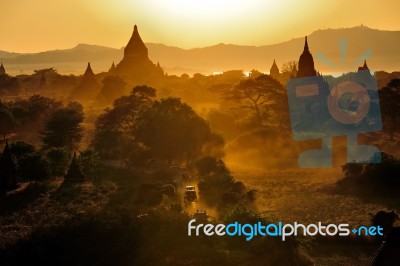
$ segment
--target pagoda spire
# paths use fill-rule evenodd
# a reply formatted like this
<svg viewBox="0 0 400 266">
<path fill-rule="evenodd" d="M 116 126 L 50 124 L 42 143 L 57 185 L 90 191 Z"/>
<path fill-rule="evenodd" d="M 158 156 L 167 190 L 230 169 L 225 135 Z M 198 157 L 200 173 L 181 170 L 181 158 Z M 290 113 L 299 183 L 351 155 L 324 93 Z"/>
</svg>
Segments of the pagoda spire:
<svg viewBox="0 0 400 266">
<path fill-rule="evenodd" d="M 148 50 L 145 44 L 141 38 L 139 33 L 138 26 L 134 24 L 132 35 L 124 49 L 124 56 L 122 60 L 115 66 L 115 73 L 126 80 L 136 83 L 140 80 L 140 83 L 149 76 L 162 76 L 163 72 L 161 67 L 151 61 L 148 56 Z"/>
<path fill-rule="evenodd" d="M 309 51 L 308 43 L 307 36 L 305 36 L 305 40 L 304 51 Z"/>
<path fill-rule="evenodd" d="M 0 75 L 5 74 L 6 74 L 5 69 L 2 62 L 1 61 L 0 68 Z"/>
<path fill-rule="evenodd" d="M 85 74 L 83 75 L 90 74 L 94 74 L 92 69 L 91 66 L 90 62 L 88 62 L 87 69 L 86 67 Z"/>
<path fill-rule="evenodd" d="M 304 77 L 315 76 L 318 74 L 317 73 L 314 66 L 314 61 L 312 55 L 309 50 L 308 41 L 307 35 L 306 37 L 305 35 L 305 40 L 304 49 L 301 55 L 300 56 L 298 66 L 297 77 Z"/>
<path fill-rule="evenodd" d="M 363 67 L 366 71 L 367 70 L 369 69 L 367 65 L 366 60 L 364 60 L 364 64 Z"/>
<path fill-rule="evenodd" d="M 88 61 L 87 67 L 80 82 L 76 88 L 75 86 L 75 88 L 71 94 L 71 98 L 74 100 L 82 102 L 85 101 L 92 101 L 97 95 L 100 91 L 101 86 L 102 85 L 97 82 L 96 77 L 91 67 L 90 61 L 89 63 Z"/>
<path fill-rule="evenodd" d="M 279 79 L 280 74 L 279 69 L 276 63 L 275 58 L 273 62 L 273 63 L 270 69 L 270 76 L 276 79 Z"/>
<path fill-rule="evenodd" d="M 358 72 L 361 71 L 365 70 L 369 71 L 369 68 L 366 62 L 366 60 L 364 60 L 364 62 L 363 66 L 358 67 Z"/>
<path fill-rule="evenodd" d="M 68 170 L 66 175 L 64 176 L 65 180 L 78 181 L 84 181 L 85 177 L 80 168 L 77 159 L 76 152 L 74 152 L 74 154 Z"/>
<path fill-rule="evenodd" d="M 131 37 L 127 45 L 124 50 L 124 57 L 143 58 L 148 58 L 148 51 L 145 45 L 140 36 L 137 25 L 134 25 L 134 29 Z"/>
<path fill-rule="evenodd" d="M 116 68 L 114 61 L 113 60 L 110 70 L 109 68 L 109 72 L 114 72 Z"/>
</svg>

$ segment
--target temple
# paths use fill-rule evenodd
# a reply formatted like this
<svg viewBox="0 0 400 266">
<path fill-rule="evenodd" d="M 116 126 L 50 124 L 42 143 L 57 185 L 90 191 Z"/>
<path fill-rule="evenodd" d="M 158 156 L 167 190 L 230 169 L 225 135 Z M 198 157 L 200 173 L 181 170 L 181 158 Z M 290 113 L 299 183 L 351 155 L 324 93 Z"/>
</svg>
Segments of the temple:
<svg viewBox="0 0 400 266">
<path fill-rule="evenodd" d="M 364 62 L 363 66 L 358 67 L 358 72 L 365 70 L 368 70 L 369 72 L 369 69 L 367 65 L 366 60 L 364 60 Z"/>
<path fill-rule="evenodd" d="M 280 74 L 279 69 L 275 61 L 275 58 L 273 62 L 273 63 L 270 69 L 270 76 L 276 80 L 279 80 Z"/>
<path fill-rule="evenodd" d="M 116 69 L 116 67 L 114 61 L 113 62 L 109 70 L 109 73 L 114 73 Z"/>
<path fill-rule="evenodd" d="M 77 161 L 76 154 L 74 151 L 74 155 L 69 168 L 66 175 L 64 176 L 65 180 L 72 181 L 84 181 L 85 177 L 85 176 L 82 172 Z"/>
<path fill-rule="evenodd" d="M 124 49 L 124 56 L 120 63 L 116 66 L 115 71 L 121 77 L 126 80 L 133 81 L 141 81 L 147 77 L 156 75 L 159 76 L 163 75 L 163 70 L 159 64 L 155 65 L 150 59 L 149 60 L 147 47 L 146 47 L 139 34 L 137 26 L 135 24 L 134 28 L 133 33 L 127 45 Z"/>
<path fill-rule="evenodd" d="M 6 73 L 5 69 L 2 62 L 1 61 L 0 68 L 0 75 L 5 75 Z"/>
<path fill-rule="evenodd" d="M 314 67 L 314 62 L 313 57 L 309 50 L 307 38 L 307 35 L 305 38 L 305 43 L 303 52 L 300 56 L 298 66 L 297 77 L 304 77 L 315 76 L 318 74 L 317 73 Z"/>
<path fill-rule="evenodd" d="M 92 101 L 98 94 L 100 92 L 101 86 L 96 79 L 95 75 L 91 67 L 90 62 L 88 64 L 85 72 L 82 79 L 78 85 L 74 90 L 71 96 L 72 100 L 83 101 Z"/>
</svg>

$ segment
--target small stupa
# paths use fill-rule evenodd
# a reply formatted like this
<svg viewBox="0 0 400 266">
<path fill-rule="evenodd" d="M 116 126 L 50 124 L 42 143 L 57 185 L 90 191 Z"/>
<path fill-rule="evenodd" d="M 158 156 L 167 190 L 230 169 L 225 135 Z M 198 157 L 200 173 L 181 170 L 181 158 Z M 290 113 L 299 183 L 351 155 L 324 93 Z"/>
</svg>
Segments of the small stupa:
<svg viewBox="0 0 400 266">
<path fill-rule="evenodd" d="M 74 181 L 84 181 L 85 177 L 85 176 L 81 170 L 77 161 L 76 152 L 74 152 L 74 155 L 69 168 L 66 175 L 64 176 L 65 180 Z"/>
<path fill-rule="evenodd" d="M 275 79 L 278 80 L 280 75 L 279 69 L 275 61 L 275 59 L 274 59 L 273 63 L 270 69 L 270 76 Z"/>
<path fill-rule="evenodd" d="M 5 69 L 2 62 L 1 61 L 0 68 L 0 75 L 5 75 L 6 73 Z"/>
<path fill-rule="evenodd" d="M 75 88 L 71 96 L 72 99 L 77 101 L 82 102 L 92 101 L 98 94 L 100 92 L 101 86 L 97 80 L 89 62 L 86 69 L 82 79 L 78 86 Z"/>
</svg>

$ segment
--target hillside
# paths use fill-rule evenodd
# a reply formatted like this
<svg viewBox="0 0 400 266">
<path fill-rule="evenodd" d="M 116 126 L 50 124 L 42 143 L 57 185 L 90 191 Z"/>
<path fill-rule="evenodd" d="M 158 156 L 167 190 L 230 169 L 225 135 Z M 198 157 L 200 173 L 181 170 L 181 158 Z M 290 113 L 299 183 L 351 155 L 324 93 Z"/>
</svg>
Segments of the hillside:
<svg viewBox="0 0 400 266">
<path fill-rule="evenodd" d="M 254 68 L 267 73 L 275 58 L 279 67 L 285 62 L 292 60 L 297 60 L 303 49 L 304 37 L 299 37 L 288 41 L 276 44 L 260 46 L 244 46 L 229 44 L 219 44 L 207 47 L 190 49 L 183 49 L 162 44 L 147 43 L 150 59 L 155 63 L 159 62 L 169 74 L 196 73 L 211 73 L 215 71 L 223 71 L 233 69 L 240 69 L 248 71 Z M 317 30 L 309 35 L 309 45 L 314 58 L 317 70 L 327 73 L 353 70 L 357 66 L 356 61 L 366 50 L 371 50 L 372 56 L 367 60 L 371 70 L 380 70 L 393 71 L 399 69 L 400 55 L 400 31 L 384 31 L 361 26 L 343 29 L 329 29 Z M 90 61 L 95 72 L 107 71 L 112 62 L 118 63 L 122 58 L 124 50 L 95 45 L 80 44 L 71 49 L 47 51 L 39 53 L 25 54 L 11 53 L 0 50 L 0 59 L 10 74 L 29 73 L 35 69 L 49 67 L 56 67 L 60 73 L 66 73 L 81 74 L 84 70 L 86 63 Z M 339 41 L 344 38 L 347 40 L 348 44 L 344 68 L 341 65 Z M 333 68 L 323 63 L 315 57 L 318 51 L 330 59 L 337 67 Z"/>
</svg>

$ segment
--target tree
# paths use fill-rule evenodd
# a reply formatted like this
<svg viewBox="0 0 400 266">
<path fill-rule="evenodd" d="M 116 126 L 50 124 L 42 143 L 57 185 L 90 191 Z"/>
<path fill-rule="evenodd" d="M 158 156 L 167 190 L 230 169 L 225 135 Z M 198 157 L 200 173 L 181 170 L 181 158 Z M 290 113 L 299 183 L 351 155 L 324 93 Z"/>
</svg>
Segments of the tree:
<svg viewBox="0 0 400 266">
<path fill-rule="evenodd" d="M 97 168 L 99 161 L 99 155 L 94 149 L 90 148 L 80 152 L 80 157 L 78 158 L 78 162 L 81 168 L 84 175 L 86 176 L 90 176 L 94 174 L 97 169 Z"/>
<path fill-rule="evenodd" d="M 297 74 L 297 65 L 298 65 L 297 61 L 293 61 L 295 60 L 287 62 L 282 65 L 282 69 L 281 69 L 283 74 L 286 73 L 290 76 L 293 72 Z"/>
<path fill-rule="evenodd" d="M 135 126 L 135 122 L 140 109 L 144 106 L 148 106 L 152 104 L 156 95 L 156 89 L 146 86 L 137 86 L 132 89 L 130 95 L 121 97 L 115 100 L 112 109 L 106 109 L 105 113 L 99 116 L 98 120 L 96 122 L 96 126 L 97 130 L 112 130 L 119 131 L 125 133 L 133 133 Z"/>
<path fill-rule="evenodd" d="M 229 192 L 235 182 L 233 176 L 228 173 L 224 172 L 214 172 L 207 175 L 203 176 L 201 181 L 198 184 L 199 194 L 202 201 L 208 205 L 213 206 L 223 203 L 223 197 L 225 193 Z"/>
<path fill-rule="evenodd" d="M 155 89 L 145 86 L 138 86 L 133 89 L 130 95 L 116 99 L 112 109 L 108 109 L 99 118 L 96 123 L 96 128 L 95 137 L 93 141 L 93 146 L 102 156 L 125 153 L 125 159 L 130 159 L 142 157 L 147 157 L 154 158 L 171 162 L 174 160 L 190 162 L 198 157 L 202 152 L 208 142 L 216 144 L 224 143 L 221 138 L 212 133 L 209 126 L 206 121 L 197 115 L 191 107 L 183 103 L 177 98 L 167 98 L 159 101 L 155 101 Z M 209 146 L 207 150 L 211 150 Z"/>
<path fill-rule="evenodd" d="M 0 157 L 0 193 L 2 193 L 7 190 L 13 189 L 17 187 L 16 176 L 16 165 L 10 150 L 9 147 L 7 140 L 6 139 L 6 144 L 4 148 L 3 152 Z"/>
<path fill-rule="evenodd" d="M 390 133 L 390 137 L 393 141 L 395 131 L 399 129 L 400 103 L 400 79 L 393 79 L 384 87 L 379 91 L 380 100 L 381 104 L 381 109 L 384 125 L 384 127 L 387 127 Z"/>
<path fill-rule="evenodd" d="M 62 106 L 60 102 L 55 101 L 49 98 L 43 97 L 38 95 L 34 95 L 28 99 L 18 99 L 14 101 L 7 102 L 7 108 L 12 115 L 14 119 L 14 127 L 8 126 L 8 129 L 12 129 L 16 133 L 20 139 L 25 139 L 29 138 L 32 142 L 36 142 L 40 141 L 40 136 L 39 132 L 42 132 L 44 129 L 45 121 L 47 121 L 52 114 Z M 0 127 L 5 124 L 6 123 L 1 123 Z"/>
<path fill-rule="evenodd" d="M 249 77 L 254 79 L 258 77 L 263 75 L 263 73 L 255 69 L 252 69 L 249 74 Z"/>
<path fill-rule="evenodd" d="M 102 82 L 103 86 L 98 96 L 98 102 L 106 106 L 111 105 L 115 99 L 125 94 L 126 90 L 125 88 L 127 84 L 120 78 L 117 76 L 107 76 Z"/>
<path fill-rule="evenodd" d="M 243 70 L 230 70 L 222 73 L 220 77 L 222 82 L 224 83 L 228 83 L 233 84 L 231 83 L 236 83 L 245 78 L 245 76 L 243 72 Z"/>
<path fill-rule="evenodd" d="M 230 172 L 223 161 L 214 157 L 208 156 L 206 156 L 199 159 L 195 162 L 195 166 L 200 176 L 206 176 L 212 173 L 225 174 L 230 174 Z"/>
<path fill-rule="evenodd" d="M 96 129 L 94 138 L 92 144 L 94 148 L 102 158 L 116 158 L 125 157 L 125 159 L 137 153 L 140 147 L 135 140 L 135 126 L 140 110 L 146 107 L 151 106 L 156 95 L 156 89 L 146 86 L 138 86 L 133 88 L 130 94 L 119 98 L 115 100 L 112 108 L 107 108 L 104 113 L 100 115 L 96 122 Z"/>
<path fill-rule="evenodd" d="M 1 101 L 0 104 L 0 130 L 1 138 L 2 136 L 4 140 L 8 134 L 12 132 L 16 125 L 17 124 L 15 120 L 13 115 L 7 106 L 5 106 Z"/>
<path fill-rule="evenodd" d="M 57 73 L 57 70 L 55 68 L 51 67 L 51 68 L 40 69 L 38 70 L 34 70 L 34 72 L 36 75 L 40 75 L 40 76 L 45 73 L 45 74 L 48 73 Z"/>
<path fill-rule="evenodd" d="M 0 75 L 0 95 L 18 95 L 18 94 L 20 90 L 21 86 L 18 81 L 16 77 L 11 77 L 7 75 Z"/>
<path fill-rule="evenodd" d="M 36 151 L 36 147 L 34 145 L 27 143 L 23 141 L 17 141 L 13 143 L 12 142 L 10 150 L 12 154 L 17 160 L 27 154 L 33 153 Z"/>
<path fill-rule="evenodd" d="M 194 110 L 188 105 L 182 102 L 177 98 L 166 98 L 159 101 L 155 101 L 152 106 L 142 110 L 135 125 L 135 138 L 150 148 L 153 155 L 157 158 L 166 160 L 170 162 L 174 160 L 185 160 L 189 163 L 200 155 L 205 144 L 210 140 L 213 135 L 207 122 L 196 114 Z"/>
<path fill-rule="evenodd" d="M 65 107 L 59 109 L 53 113 L 49 120 L 46 124 L 44 132 L 42 134 L 42 139 L 45 146 L 52 147 L 67 147 L 72 150 L 76 148 L 78 143 L 81 141 L 83 134 L 83 129 L 81 125 L 84 118 L 82 105 L 76 102 L 72 102 Z"/>
<path fill-rule="evenodd" d="M 42 153 L 30 153 L 25 155 L 18 160 L 18 172 L 21 177 L 31 181 L 34 180 L 46 179 L 50 177 L 51 173 L 50 164 L 47 159 L 43 157 Z"/>
<path fill-rule="evenodd" d="M 61 148 L 53 147 L 45 151 L 45 155 L 50 165 L 51 171 L 53 177 L 60 176 L 64 176 L 70 162 L 70 150 L 67 148 Z"/>
<path fill-rule="evenodd" d="M 31 119 L 45 118 L 50 114 L 62 107 L 62 106 L 61 102 L 53 100 L 53 99 L 45 97 L 38 95 L 33 95 L 27 100 L 21 100 L 19 103 L 17 100 L 16 104 L 21 106 L 25 108 L 29 111 L 30 117 Z"/>
<path fill-rule="evenodd" d="M 244 80 L 231 89 L 223 92 L 223 97 L 228 100 L 232 100 L 243 104 L 241 108 L 249 110 L 252 112 L 256 120 L 258 127 L 263 127 L 266 121 L 271 120 L 273 113 L 273 108 L 278 108 L 284 104 L 286 100 L 285 94 L 285 90 L 279 82 L 267 75 L 263 75 L 253 79 Z"/>
</svg>

